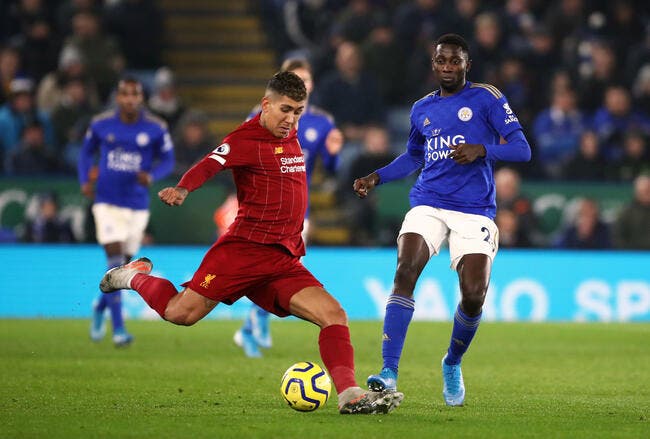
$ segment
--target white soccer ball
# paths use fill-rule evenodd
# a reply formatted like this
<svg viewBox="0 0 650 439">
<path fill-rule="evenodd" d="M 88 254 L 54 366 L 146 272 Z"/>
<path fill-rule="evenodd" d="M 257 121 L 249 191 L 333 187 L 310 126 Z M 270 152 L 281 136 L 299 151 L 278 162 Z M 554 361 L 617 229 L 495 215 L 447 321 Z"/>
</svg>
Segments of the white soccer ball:
<svg viewBox="0 0 650 439">
<path fill-rule="evenodd" d="M 299 411 L 313 411 L 324 405 L 328 400 L 331 390 L 331 383 L 330 378 L 326 372 L 317 364 L 312 362 L 300 362 L 289 367 L 282 377 L 281 386 L 281 394 L 292 409 Z"/>
</svg>

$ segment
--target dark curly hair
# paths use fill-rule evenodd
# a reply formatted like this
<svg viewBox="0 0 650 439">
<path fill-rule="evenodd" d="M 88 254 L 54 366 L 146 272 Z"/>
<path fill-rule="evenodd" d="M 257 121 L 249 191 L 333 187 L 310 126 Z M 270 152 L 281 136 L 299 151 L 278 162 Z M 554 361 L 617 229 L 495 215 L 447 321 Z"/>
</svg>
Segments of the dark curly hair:
<svg viewBox="0 0 650 439">
<path fill-rule="evenodd" d="M 469 48 L 468 44 L 465 39 L 461 36 L 457 34 L 452 33 L 448 33 L 441 36 L 434 42 L 433 46 L 434 48 L 441 44 L 446 44 L 455 45 L 459 47 L 469 56 Z"/>
<path fill-rule="evenodd" d="M 289 97 L 291 99 L 297 102 L 304 101 L 307 97 L 307 92 L 304 83 L 301 78 L 292 72 L 284 71 L 275 74 L 270 80 L 267 85 L 267 91 L 272 91 L 280 95 Z"/>
</svg>

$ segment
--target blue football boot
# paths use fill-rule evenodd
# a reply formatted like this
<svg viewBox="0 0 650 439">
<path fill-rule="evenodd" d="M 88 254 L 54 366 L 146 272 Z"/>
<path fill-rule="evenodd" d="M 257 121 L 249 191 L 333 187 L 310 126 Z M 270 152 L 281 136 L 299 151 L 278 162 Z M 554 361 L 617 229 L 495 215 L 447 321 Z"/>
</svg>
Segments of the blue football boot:
<svg viewBox="0 0 650 439">
<path fill-rule="evenodd" d="M 367 380 L 367 384 L 369 389 L 376 392 L 389 391 L 396 391 L 397 377 L 397 372 L 390 368 L 384 367 L 378 375 L 373 375 L 369 376 Z"/>
<path fill-rule="evenodd" d="M 99 311 L 96 306 L 93 306 L 92 311 L 92 318 L 90 330 L 90 337 L 92 341 L 96 342 L 100 342 L 104 337 L 106 333 L 105 310 Z"/>
<path fill-rule="evenodd" d="M 254 337 L 258 346 L 267 349 L 272 346 L 272 341 L 269 326 L 269 313 L 265 310 L 256 306 L 251 310 L 250 319 L 253 337 Z"/>
<path fill-rule="evenodd" d="M 114 332 L 112 339 L 115 346 L 118 347 L 127 347 L 133 342 L 134 338 L 131 334 L 127 333 L 124 329 L 118 332 Z"/>
<path fill-rule="evenodd" d="M 237 346 L 241 347 L 244 351 L 245 355 L 250 358 L 259 358 L 263 356 L 254 337 L 251 331 L 243 329 L 239 329 L 233 336 L 233 340 Z"/>
<path fill-rule="evenodd" d="M 462 406 L 465 398 L 465 390 L 461 367 L 460 364 L 456 365 L 449 365 L 445 363 L 446 355 L 442 360 L 443 393 L 443 396 L 446 404 L 450 406 Z"/>
</svg>

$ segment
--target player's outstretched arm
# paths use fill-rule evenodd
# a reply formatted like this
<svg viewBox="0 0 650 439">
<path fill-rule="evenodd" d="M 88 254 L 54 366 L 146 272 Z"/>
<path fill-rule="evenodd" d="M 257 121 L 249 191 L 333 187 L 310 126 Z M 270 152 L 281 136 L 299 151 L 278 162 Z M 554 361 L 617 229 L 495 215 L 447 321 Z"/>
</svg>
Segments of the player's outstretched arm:
<svg viewBox="0 0 650 439">
<path fill-rule="evenodd" d="M 158 195 L 162 202 L 168 205 L 173 206 L 181 206 L 189 193 L 187 189 L 181 187 L 175 186 L 177 187 L 168 187 L 163 189 L 159 191 Z"/>
<path fill-rule="evenodd" d="M 359 198 L 365 198 L 372 189 L 379 183 L 380 179 L 379 175 L 375 171 L 367 176 L 360 178 L 355 180 L 353 184 L 353 189 L 356 193 Z"/>
</svg>

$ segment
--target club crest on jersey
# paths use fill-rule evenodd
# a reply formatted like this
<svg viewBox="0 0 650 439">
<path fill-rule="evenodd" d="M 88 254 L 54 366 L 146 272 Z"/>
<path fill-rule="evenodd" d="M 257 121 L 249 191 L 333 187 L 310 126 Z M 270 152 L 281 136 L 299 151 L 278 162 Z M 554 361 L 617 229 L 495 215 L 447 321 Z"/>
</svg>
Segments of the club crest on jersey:
<svg viewBox="0 0 650 439">
<path fill-rule="evenodd" d="M 140 132 L 136 137 L 136 142 L 138 146 L 143 147 L 147 146 L 149 143 L 150 139 L 148 134 L 144 132 Z"/>
<path fill-rule="evenodd" d="M 283 152 L 283 147 L 281 146 L 277 147 L 275 147 L 274 150 L 274 154 L 282 154 Z"/>
<path fill-rule="evenodd" d="M 207 274 L 205 277 L 203 282 L 201 282 L 200 286 L 207 289 L 214 278 L 216 278 L 216 275 L 212 274 Z"/>
<path fill-rule="evenodd" d="M 472 110 L 468 107 L 462 107 L 458 112 L 458 118 L 462 121 L 466 122 L 470 120 L 472 118 L 473 114 Z"/>
<path fill-rule="evenodd" d="M 318 132 L 316 129 L 309 127 L 311 128 L 306 129 L 304 134 L 307 141 L 312 142 L 316 141 L 318 137 Z"/>
</svg>

